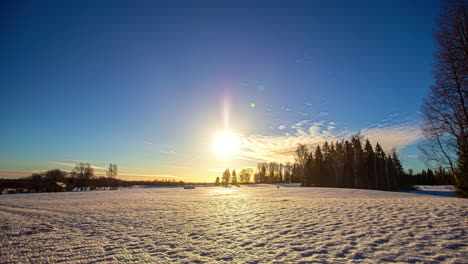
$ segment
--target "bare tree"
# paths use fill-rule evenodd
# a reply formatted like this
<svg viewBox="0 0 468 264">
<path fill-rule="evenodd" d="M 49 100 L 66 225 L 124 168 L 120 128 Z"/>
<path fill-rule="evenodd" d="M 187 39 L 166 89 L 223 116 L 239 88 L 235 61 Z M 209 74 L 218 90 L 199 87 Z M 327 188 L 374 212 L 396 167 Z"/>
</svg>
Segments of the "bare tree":
<svg viewBox="0 0 468 264">
<path fill-rule="evenodd" d="M 306 176 L 305 173 L 306 166 L 309 155 L 308 148 L 307 146 L 303 144 L 299 144 L 297 147 L 295 154 L 296 154 L 295 160 L 298 165 L 300 169 L 300 174 L 301 182 L 303 185 L 307 185 L 306 181 L 307 177 L 304 176 Z"/>
<path fill-rule="evenodd" d="M 106 172 L 108 177 L 113 178 L 115 178 L 117 176 L 118 172 L 117 164 L 110 163 L 109 166 L 108 170 Z"/>
<path fill-rule="evenodd" d="M 91 180 L 94 176 L 94 170 L 89 163 L 81 163 L 76 165 L 72 171 L 71 174 L 75 181 L 75 186 L 79 188 L 82 192 L 85 188 L 85 187 L 89 187 Z"/>
<path fill-rule="evenodd" d="M 453 0 L 447 4 L 442 15 L 438 21 L 438 28 L 435 35 L 438 45 L 438 49 L 435 55 L 435 61 L 433 75 L 434 81 L 428 96 L 424 99 L 422 109 L 424 120 L 422 131 L 427 140 L 419 146 L 427 161 L 448 167 L 454 176 L 457 185 L 466 185 L 468 181 L 468 93 L 468 28 L 467 1 Z"/>
<path fill-rule="evenodd" d="M 249 168 L 247 169 L 242 169 L 240 173 L 240 181 L 243 183 L 249 183 L 250 181 L 251 176 L 253 173 L 253 169 Z"/>
</svg>

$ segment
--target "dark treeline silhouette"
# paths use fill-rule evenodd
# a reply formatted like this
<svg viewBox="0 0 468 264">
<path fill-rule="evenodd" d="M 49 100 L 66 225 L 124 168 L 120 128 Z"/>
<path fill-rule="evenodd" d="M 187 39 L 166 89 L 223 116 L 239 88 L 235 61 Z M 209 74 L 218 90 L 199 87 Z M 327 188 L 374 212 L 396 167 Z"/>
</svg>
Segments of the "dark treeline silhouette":
<svg viewBox="0 0 468 264">
<path fill-rule="evenodd" d="M 441 167 L 434 170 L 429 169 L 413 174 L 413 170 L 409 169 L 406 176 L 409 185 L 454 185 L 455 183 L 453 175 L 447 170 Z"/>
<path fill-rule="evenodd" d="M 275 162 L 263 162 L 257 164 L 257 170 L 254 175 L 254 183 L 285 183 L 300 182 L 299 174 L 299 170 L 297 164 L 293 164 L 289 163 L 284 164 Z"/>
<path fill-rule="evenodd" d="M 314 150 L 309 150 L 307 146 L 303 145 L 299 145 L 296 150 L 296 165 L 299 169 L 298 172 L 303 186 L 340 187 L 386 190 L 396 190 L 403 186 L 408 184 L 403 168 L 397 154 L 394 150 L 389 154 L 386 154 L 379 143 L 373 147 L 369 140 L 365 140 L 364 145 L 360 134 L 352 136 L 351 140 L 345 140 L 334 142 L 325 142 L 322 146 L 318 145 Z"/>
<path fill-rule="evenodd" d="M 295 164 L 287 163 L 285 164 L 273 162 L 265 163 L 259 163 L 254 177 L 255 183 L 285 183 L 300 182 L 303 186 L 338 187 L 371 189 L 390 190 L 396 190 L 400 186 L 409 184 L 400 161 L 395 151 L 387 155 L 378 142 L 374 148 L 368 139 L 363 143 L 361 136 L 358 134 L 353 136 L 351 140 L 345 140 L 333 142 L 326 142 L 311 149 L 305 145 L 299 144 L 295 152 Z"/>
<path fill-rule="evenodd" d="M 107 177 L 95 177 L 94 170 L 89 163 L 81 163 L 76 165 L 72 171 L 68 172 L 57 169 L 49 170 L 43 173 L 35 173 L 28 177 L 17 179 L 0 179 L 0 193 L 4 189 L 11 189 L 10 192 L 50 192 L 71 191 L 75 190 L 82 191 L 100 189 L 116 189 L 120 187 L 129 187 L 129 182 L 115 178 L 117 174 L 117 164 L 110 164 L 109 169 L 107 172 Z"/>
<path fill-rule="evenodd" d="M 111 163 L 106 173 L 107 177 L 102 176 L 98 178 L 94 173 L 94 168 L 88 163 L 81 163 L 76 165 L 71 172 L 68 172 L 57 169 L 49 170 L 43 173 L 35 173 L 28 177 L 17 179 L 0 179 L 0 195 L 5 189 L 9 193 L 15 193 L 19 192 L 23 193 L 32 192 L 52 192 L 75 191 L 102 190 L 114 190 L 123 187 L 128 187 L 137 185 L 160 186 L 182 186 L 186 183 L 182 181 L 177 181 L 173 179 L 156 179 L 152 181 L 129 181 L 116 179 L 118 172 L 117 165 Z"/>
<path fill-rule="evenodd" d="M 216 178 L 215 183 L 216 186 L 222 185 L 226 186 L 230 184 L 234 185 L 243 184 L 247 184 L 251 182 L 251 177 L 253 173 L 253 169 L 249 168 L 247 168 L 241 170 L 238 177 L 235 170 L 232 170 L 232 174 L 228 168 L 224 171 L 221 179 L 218 177 Z"/>
<path fill-rule="evenodd" d="M 453 184 L 453 175 L 444 169 L 440 168 L 434 171 L 428 169 L 415 174 L 410 170 L 406 173 L 395 150 L 387 154 L 378 142 L 374 147 L 368 139 L 364 140 L 358 133 L 349 140 L 344 140 L 333 142 L 326 142 L 313 148 L 300 144 L 295 151 L 295 163 L 262 162 L 257 164 L 257 170 L 253 176 L 253 182 L 258 183 L 301 183 L 302 186 L 355 188 L 383 190 L 401 190 L 410 189 L 412 185 L 442 185 Z M 216 185 L 234 184 L 233 176 L 236 172 L 230 173 L 228 168 L 220 179 L 216 178 Z"/>
</svg>

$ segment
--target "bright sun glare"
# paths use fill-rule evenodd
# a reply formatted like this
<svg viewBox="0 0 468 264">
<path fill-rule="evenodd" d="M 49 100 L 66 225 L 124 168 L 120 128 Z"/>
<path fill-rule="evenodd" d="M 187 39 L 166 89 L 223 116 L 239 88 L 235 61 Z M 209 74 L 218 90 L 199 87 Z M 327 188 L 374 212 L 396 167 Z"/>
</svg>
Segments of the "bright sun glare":
<svg viewBox="0 0 468 264">
<path fill-rule="evenodd" d="M 217 155 L 217 156 L 221 157 L 226 158 L 230 157 L 237 153 L 238 149 L 239 149 L 240 141 L 238 136 L 230 132 L 224 131 L 224 132 L 217 134 L 215 138 L 214 145 L 214 150 Z"/>
</svg>

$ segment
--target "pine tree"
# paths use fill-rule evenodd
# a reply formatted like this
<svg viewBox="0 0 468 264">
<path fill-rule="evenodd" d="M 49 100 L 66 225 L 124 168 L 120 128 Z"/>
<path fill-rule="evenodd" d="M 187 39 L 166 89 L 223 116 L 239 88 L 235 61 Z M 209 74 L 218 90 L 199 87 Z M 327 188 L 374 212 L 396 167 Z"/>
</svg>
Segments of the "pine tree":
<svg viewBox="0 0 468 264">
<path fill-rule="evenodd" d="M 344 143 L 337 141 L 335 145 L 335 150 L 333 158 L 334 162 L 335 184 L 335 186 L 342 187 L 343 185 L 343 181 L 344 161 L 344 156 L 345 152 L 344 149 L 343 144 Z"/>
<path fill-rule="evenodd" d="M 372 146 L 369 140 L 367 138 L 365 145 L 364 155 L 366 162 L 367 181 L 369 190 L 371 188 L 377 189 L 376 176 L 376 169 L 375 154 Z"/>
<path fill-rule="evenodd" d="M 229 169 L 226 169 L 224 173 L 223 172 L 222 183 L 223 185 L 228 186 L 230 181 L 230 173 Z"/>
<path fill-rule="evenodd" d="M 232 185 L 236 185 L 238 184 L 236 172 L 234 169 L 232 172 L 231 179 L 231 183 Z"/>
<path fill-rule="evenodd" d="M 385 189 L 388 185 L 386 168 L 387 170 L 386 163 L 386 155 L 380 144 L 377 142 L 375 149 L 376 161 L 376 169 L 377 189 Z"/>
<path fill-rule="evenodd" d="M 322 163 L 322 186 L 331 186 L 330 180 L 331 166 L 331 150 L 330 146 L 326 140 L 322 147 L 323 160 Z"/>
<path fill-rule="evenodd" d="M 314 176 L 314 180 L 313 184 L 316 186 L 323 186 L 324 179 L 323 176 L 323 155 L 320 147 L 319 144 L 316 148 L 315 153 L 315 158 L 313 174 Z"/>
<path fill-rule="evenodd" d="M 392 154 L 392 159 L 395 171 L 395 186 L 401 186 L 402 184 L 403 178 L 405 175 L 403 167 L 399 158 L 395 151 L 393 151 Z"/>
<path fill-rule="evenodd" d="M 344 143 L 345 156 L 344 158 L 343 179 L 343 186 L 348 188 L 352 188 L 353 186 L 354 181 L 353 177 L 354 173 L 353 165 L 354 163 L 354 151 L 352 143 L 346 140 Z"/>
<path fill-rule="evenodd" d="M 309 187 L 313 185 L 311 184 L 315 184 L 316 180 L 316 176 L 314 173 L 314 157 L 312 153 L 308 153 L 307 157 L 306 158 L 306 163 L 305 167 L 303 171 L 304 175 L 304 186 Z"/>
<path fill-rule="evenodd" d="M 361 141 L 361 137 L 360 133 L 358 133 L 352 137 L 353 151 L 353 176 L 354 180 L 353 185 L 356 188 L 362 188 L 362 186 L 366 184 L 362 171 L 363 169 L 363 151 Z"/>
</svg>

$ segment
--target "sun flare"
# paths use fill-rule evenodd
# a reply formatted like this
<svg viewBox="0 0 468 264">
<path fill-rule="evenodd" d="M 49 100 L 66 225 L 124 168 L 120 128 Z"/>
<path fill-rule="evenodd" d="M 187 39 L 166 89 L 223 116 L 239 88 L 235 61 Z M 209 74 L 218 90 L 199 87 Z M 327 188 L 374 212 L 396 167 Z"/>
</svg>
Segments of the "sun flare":
<svg viewBox="0 0 468 264">
<path fill-rule="evenodd" d="M 228 158 L 231 157 L 238 152 L 239 147 L 240 143 L 239 137 L 233 133 L 231 132 L 225 131 L 221 133 L 220 133 L 215 136 L 214 144 L 213 149 L 214 147 L 214 151 L 218 157 Z"/>
</svg>

